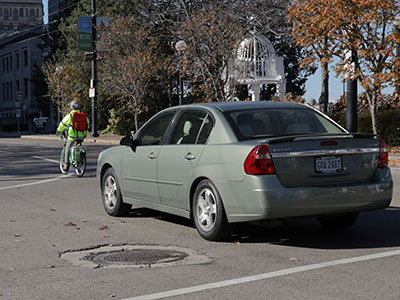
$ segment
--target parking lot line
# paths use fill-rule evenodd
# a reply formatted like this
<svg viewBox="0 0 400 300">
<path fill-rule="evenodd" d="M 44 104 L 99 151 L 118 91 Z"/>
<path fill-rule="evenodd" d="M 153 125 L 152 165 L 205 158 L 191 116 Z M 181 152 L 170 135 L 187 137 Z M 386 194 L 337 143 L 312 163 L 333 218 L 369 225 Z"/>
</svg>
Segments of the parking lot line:
<svg viewBox="0 0 400 300">
<path fill-rule="evenodd" d="M 285 269 L 277 271 L 265 273 L 228 280 L 178 289 L 157 293 L 123 299 L 124 300 L 145 300 L 160 299 L 168 297 L 176 296 L 224 287 L 246 283 L 282 276 L 319 269 L 341 265 L 388 257 L 400 255 L 400 250 L 393 250 L 395 251 L 390 251 L 355 257 L 336 260 L 320 263 Z"/>
</svg>

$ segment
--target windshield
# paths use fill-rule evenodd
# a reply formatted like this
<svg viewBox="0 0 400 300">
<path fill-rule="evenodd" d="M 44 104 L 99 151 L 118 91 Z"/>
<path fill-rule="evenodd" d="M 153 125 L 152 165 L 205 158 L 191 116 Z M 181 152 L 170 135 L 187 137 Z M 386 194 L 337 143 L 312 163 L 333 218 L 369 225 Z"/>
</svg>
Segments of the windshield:
<svg viewBox="0 0 400 300">
<path fill-rule="evenodd" d="M 346 132 L 327 118 L 311 109 L 305 108 L 272 108 L 274 109 L 253 110 L 231 111 L 226 112 L 225 116 L 230 124 L 238 139 L 243 140 L 256 139 L 262 137 L 283 136 L 309 134 L 342 134 Z"/>
</svg>

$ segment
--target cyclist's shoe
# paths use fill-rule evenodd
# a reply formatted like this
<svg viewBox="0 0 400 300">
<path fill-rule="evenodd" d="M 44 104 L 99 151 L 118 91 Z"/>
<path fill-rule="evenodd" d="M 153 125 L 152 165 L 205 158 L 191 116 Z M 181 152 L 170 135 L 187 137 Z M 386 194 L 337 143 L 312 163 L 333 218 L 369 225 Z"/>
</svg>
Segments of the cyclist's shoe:
<svg viewBox="0 0 400 300">
<path fill-rule="evenodd" d="M 62 167 L 65 172 L 67 171 L 69 167 L 69 163 L 64 163 L 63 162 Z"/>
</svg>

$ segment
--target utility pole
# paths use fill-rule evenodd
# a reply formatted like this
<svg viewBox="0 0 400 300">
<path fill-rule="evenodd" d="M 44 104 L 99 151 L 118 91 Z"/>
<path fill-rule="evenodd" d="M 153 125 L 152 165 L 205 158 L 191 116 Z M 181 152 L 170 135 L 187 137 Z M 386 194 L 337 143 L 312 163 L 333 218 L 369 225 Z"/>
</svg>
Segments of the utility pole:
<svg viewBox="0 0 400 300">
<path fill-rule="evenodd" d="M 396 16 L 394 19 L 393 24 L 394 29 L 397 34 L 400 35 L 400 16 Z M 397 79 L 396 86 L 396 90 L 398 98 L 400 95 L 400 79 Z M 397 59 L 399 59 L 400 61 L 400 40 L 397 44 L 397 52 L 396 50 Z"/>
<path fill-rule="evenodd" d="M 91 10 L 92 32 L 92 49 L 93 53 L 91 65 L 91 78 L 90 87 L 92 92 L 90 96 L 91 96 L 91 111 L 92 113 L 91 118 L 92 118 L 91 135 L 94 137 L 98 137 L 99 135 L 97 131 L 97 79 L 97 56 L 96 41 L 97 37 L 96 26 L 96 0 L 91 0 Z"/>
<path fill-rule="evenodd" d="M 347 99 L 346 108 L 346 129 L 350 132 L 357 132 L 357 109 L 358 87 L 358 81 L 356 77 L 346 81 L 347 88 L 346 99 Z M 355 73 L 356 69 L 357 56 L 357 52 L 353 49 L 351 52 L 351 59 L 352 73 Z"/>
</svg>

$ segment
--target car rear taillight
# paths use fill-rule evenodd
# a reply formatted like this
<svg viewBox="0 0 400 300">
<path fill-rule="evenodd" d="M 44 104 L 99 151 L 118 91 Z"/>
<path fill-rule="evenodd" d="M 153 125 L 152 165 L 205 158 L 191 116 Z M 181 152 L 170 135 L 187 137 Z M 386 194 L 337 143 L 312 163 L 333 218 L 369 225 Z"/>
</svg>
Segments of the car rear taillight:
<svg viewBox="0 0 400 300">
<path fill-rule="evenodd" d="M 244 170 L 246 174 L 253 175 L 258 175 L 275 174 L 275 171 L 271 156 L 269 149 L 267 145 L 258 145 L 251 150 L 244 163 Z"/>
<path fill-rule="evenodd" d="M 388 149 L 386 144 L 381 138 L 380 143 L 380 148 L 379 155 L 378 168 L 388 167 L 388 162 L 389 161 L 388 156 Z"/>
</svg>

